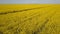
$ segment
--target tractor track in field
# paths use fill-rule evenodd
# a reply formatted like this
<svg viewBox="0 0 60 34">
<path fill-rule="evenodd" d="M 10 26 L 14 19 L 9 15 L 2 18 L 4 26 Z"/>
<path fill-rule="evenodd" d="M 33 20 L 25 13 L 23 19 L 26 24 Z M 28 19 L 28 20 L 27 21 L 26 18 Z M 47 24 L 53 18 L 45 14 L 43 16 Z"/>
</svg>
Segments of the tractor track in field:
<svg viewBox="0 0 60 34">
<path fill-rule="evenodd" d="M 26 11 L 38 9 L 45 8 L 47 7 L 36 7 L 38 8 L 31 8 L 19 10 L 10 12 L 6 11 L 8 12 L 0 12 L 0 15 L 6 15 L 4 14 L 14 13 Z M 48 7 L 50 6 L 46 6 Z"/>
<path fill-rule="evenodd" d="M 37 9 L 38 8 L 35 8 L 31 9 L 25 9 L 17 11 L 7 12 L 0 12 L 0 15 L 3 15 L 11 13 L 21 12 L 31 10 Z"/>
</svg>

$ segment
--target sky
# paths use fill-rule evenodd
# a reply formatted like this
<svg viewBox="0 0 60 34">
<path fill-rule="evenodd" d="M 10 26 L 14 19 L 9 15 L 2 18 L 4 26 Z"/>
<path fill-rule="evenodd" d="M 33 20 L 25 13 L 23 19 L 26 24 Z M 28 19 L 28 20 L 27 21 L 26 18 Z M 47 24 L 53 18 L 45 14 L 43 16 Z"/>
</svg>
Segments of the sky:
<svg viewBox="0 0 60 34">
<path fill-rule="evenodd" d="M 42 4 L 50 4 L 48 3 L 53 4 L 60 4 L 60 0 L 0 0 L 0 4 L 32 4 L 30 3 L 35 4 L 33 3 Z"/>
</svg>

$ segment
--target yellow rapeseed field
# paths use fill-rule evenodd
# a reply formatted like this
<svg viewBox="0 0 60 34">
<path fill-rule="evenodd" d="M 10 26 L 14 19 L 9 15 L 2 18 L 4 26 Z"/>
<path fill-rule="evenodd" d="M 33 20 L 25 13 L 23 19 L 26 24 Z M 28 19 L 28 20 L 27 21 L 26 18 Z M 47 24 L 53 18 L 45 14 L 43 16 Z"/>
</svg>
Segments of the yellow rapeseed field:
<svg viewBox="0 0 60 34">
<path fill-rule="evenodd" d="M 60 34 L 60 4 L 0 4 L 0 34 Z"/>
</svg>

